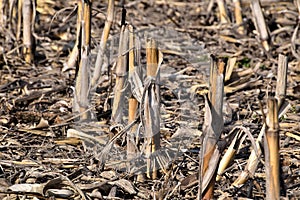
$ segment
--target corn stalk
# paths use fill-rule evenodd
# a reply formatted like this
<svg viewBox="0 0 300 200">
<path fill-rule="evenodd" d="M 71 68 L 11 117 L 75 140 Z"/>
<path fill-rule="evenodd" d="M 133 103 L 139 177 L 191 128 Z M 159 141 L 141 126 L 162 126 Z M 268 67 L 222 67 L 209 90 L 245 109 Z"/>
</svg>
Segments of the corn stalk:
<svg viewBox="0 0 300 200">
<path fill-rule="evenodd" d="M 79 57 L 80 45 L 81 27 L 82 20 L 83 16 L 82 16 L 83 11 L 83 7 L 82 0 L 77 0 L 77 18 L 76 35 L 76 40 L 73 48 L 70 55 L 69 56 L 69 60 L 68 58 L 66 69 L 64 67 L 63 71 L 64 71 L 70 68 L 75 68 L 77 62 L 79 62 Z"/>
<path fill-rule="evenodd" d="M 123 115 L 123 111 L 125 107 L 124 100 L 125 102 L 125 83 L 128 73 L 127 75 L 128 65 L 128 48 L 129 36 L 128 25 L 123 25 L 121 28 L 120 39 L 119 43 L 118 58 L 116 68 L 116 81 L 114 91 L 114 97 L 112 111 L 112 122 L 117 124 L 121 124 Z"/>
<path fill-rule="evenodd" d="M 26 62 L 31 63 L 33 62 L 34 58 L 34 40 L 32 34 L 32 27 L 33 9 L 33 5 L 31 1 L 32 0 L 23 0 L 22 8 L 23 22 L 23 43 L 24 45 L 23 50 L 23 54 Z"/>
<path fill-rule="evenodd" d="M 144 124 L 146 140 L 146 152 L 145 152 L 147 160 L 147 178 L 157 179 L 157 165 L 156 160 L 152 159 L 151 156 L 154 152 L 159 150 L 160 146 L 160 89 L 158 84 L 159 78 L 159 65 L 160 61 L 159 56 L 160 58 L 159 52 L 157 46 L 157 42 L 153 39 L 147 39 L 146 46 L 147 72 L 147 78 L 145 82 L 144 102 L 144 108 L 143 112 L 144 120 Z M 152 174 L 150 173 L 152 168 Z"/>
<path fill-rule="evenodd" d="M 82 28 L 81 39 L 82 39 L 81 44 L 83 44 L 81 47 L 81 57 L 80 61 L 76 78 L 75 91 L 75 101 L 74 103 L 75 111 L 81 113 L 80 118 L 80 120 L 87 120 L 91 118 L 91 114 L 88 110 L 89 104 L 89 100 L 90 86 L 89 73 L 88 52 L 88 45 L 84 45 L 84 44 L 86 40 L 86 33 L 84 28 Z M 81 27 L 85 27 L 85 23 L 83 20 L 82 23 Z"/>
<path fill-rule="evenodd" d="M 218 141 L 220 137 L 223 130 L 223 112 L 222 114 L 223 106 L 224 82 L 224 75 L 226 66 L 224 61 L 222 59 L 218 59 L 212 56 L 211 59 L 210 78 L 209 83 L 210 89 L 208 97 L 205 102 L 205 117 L 204 121 L 203 130 L 204 138 L 202 146 L 201 164 L 199 176 L 199 184 L 198 199 L 212 199 L 213 195 L 217 169 L 221 153 L 218 147 Z"/>
<path fill-rule="evenodd" d="M 244 35 L 245 32 L 244 31 L 243 23 L 242 14 L 242 9 L 240 0 L 233 0 L 234 4 L 234 13 L 237 26 L 238 24 L 238 29 L 237 29 L 239 34 Z"/>
<path fill-rule="evenodd" d="M 269 43 L 269 34 L 267 26 L 265 22 L 265 19 L 261 8 L 260 1 L 258 0 L 254 0 L 252 1 L 251 2 L 251 7 L 253 15 L 253 19 L 256 29 L 257 30 L 261 40 L 262 44 L 263 47 L 266 52 L 269 52 L 270 48 Z"/>
<path fill-rule="evenodd" d="M 287 56 L 280 54 L 278 60 L 278 67 L 277 76 L 276 93 L 276 97 L 278 101 L 278 106 L 279 108 L 283 105 L 286 94 L 287 76 L 288 60 Z"/>
<path fill-rule="evenodd" d="M 217 0 L 217 2 L 219 10 L 220 19 L 221 23 L 229 23 L 230 21 L 230 20 L 227 14 L 225 2 L 224 0 Z"/>
<path fill-rule="evenodd" d="M 107 17 L 104 28 L 102 34 L 101 40 L 99 45 L 99 49 L 97 55 L 95 66 L 91 83 L 91 87 L 94 88 L 97 86 L 99 80 L 104 63 L 104 55 L 106 47 L 106 45 L 109 34 L 114 17 L 114 0 L 109 0 L 108 2 Z"/>
<path fill-rule="evenodd" d="M 298 59 L 296 60 L 300 60 L 300 57 L 298 53 L 297 52 L 297 48 L 296 41 L 298 37 L 298 32 L 300 23 L 298 21 L 297 25 L 294 30 L 291 40 L 291 48 L 292 54 Z M 297 8 L 298 12 L 298 20 L 300 17 L 300 0 L 295 0 L 294 3 Z"/>
<path fill-rule="evenodd" d="M 266 199 L 279 200 L 280 198 L 280 176 L 279 171 L 280 167 L 279 162 L 279 134 L 278 111 L 278 106 L 277 99 L 273 98 L 268 98 L 268 113 L 266 121 L 267 127 L 265 132 L 264 141 L 265 158 L 266 176 Z"/>
<path fill-rule="evenodd" d="M 78 27 L 80 31 L 77 37 L 78 40 L 81 39 L 80 44 L 78 41 L 78 46 L 73 47 L 79 52 L 80 49 L 80 57 L 76 59 L 79 63 L 76 79 L 75 90 L 75 101 L 74 103 L 75 111 L 81 113 L 80 120 L 86 120 L 91 118 L 91 113 L 88 109 L 89 105 L 90 87 L 90 82 L 89 55 L 91 26 L 90 27 L 91 21 L 91 1 L 87 1 L 81 2 L 78 1 L 78 11 L 81 11 L 81 13 L 78 13 L 78 19 L 82 19 Z"/>
<path fill-rule="evenodd" d="M 256 140 L 256 146 L 258 150 L 256 152 L 254 149 L 252 150 L 244 170 L 234 182 L 232 185 L 236 187 L 240 187 L 248 180 L 249 176 L 254 176 L 254 174 L 257 168 L 259 161 L 259 159 L 262 153 L 261 149 L 262 139 L 266 129 L 266 124 L 264 123 L 258 136 Z M 286 57 L 279 56 L 278 68 L 277 79 L 276 92 L 275 96 L 280 99 L 278 107 L 279 107 L 278 117 L 280 118 L 289 108 L 289 104 L 285 102 L 284 98 L 286 93 L 287 67 L 287 62 Z"/>
<path fill-rule="evenodd" d="M 130 25 L 128 26 L 129 32 L 129 76 L 132 76 L 135 70 L 135 53 L 134 55 L 135 47 L 135 39 L 133 27 Z M 135 134 L 137 127 L 135 124 L 130 130 L 127 135 L 127 159 L 131 160 L 132 159 L 133 159 L 136 154 L 138 150 L 135 141 Z M 131 94 L 129 100 L 129 107 L 128 122 L 129 124 L 134 121 L 137 115 L 138 102 L 136 98 Z"/>
</svg>

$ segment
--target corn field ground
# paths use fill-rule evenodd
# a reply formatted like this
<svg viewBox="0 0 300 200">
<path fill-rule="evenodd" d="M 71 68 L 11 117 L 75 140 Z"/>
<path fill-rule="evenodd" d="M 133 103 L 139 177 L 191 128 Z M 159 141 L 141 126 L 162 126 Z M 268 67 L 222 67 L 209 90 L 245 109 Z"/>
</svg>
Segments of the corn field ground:
<svg viewBox="0 0 300 200">
<path fill-rule="evenodd" d="M 0 0 L 0 199 L 195 199 L 300 199 L 300 0 L 223 0 L 189 1 L 162 0 L 108 1 Z"/>
</svg>

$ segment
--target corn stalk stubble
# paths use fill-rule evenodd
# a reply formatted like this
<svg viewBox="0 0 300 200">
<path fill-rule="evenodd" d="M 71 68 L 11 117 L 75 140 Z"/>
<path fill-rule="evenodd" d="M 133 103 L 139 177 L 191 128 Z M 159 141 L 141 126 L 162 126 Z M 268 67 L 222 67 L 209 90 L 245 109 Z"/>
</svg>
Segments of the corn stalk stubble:
<svg viewBox="0 0 300 200">
<path fill-rule="evenodd" d="M 218 59 L 213 56 L 211 58 L 210 81 L 210 86 L 209 97 L 205 102 L 205 117 L 204 121 L 203 130 L 204 136 L 202 153 L 201 158 L 201 164 L 199 176 L 199 184 L 198 199 L 209 199 L 213 198 L 213 194 L 216 177 L 217 167 L 220 160 L 220 154 L 219 150 L 218 141 L 220 137 L 223 130 L 224 123 L 223 122 L 223 112 L 222 114 L 223 106 L 224 82 L 224 73 L 226 65 L 222 59 Z"/>
<path fill-rule="evenodd" d="M 125 89 L 126 81 L 128 74 L 127 75 L 128 65 L 128 54 L 129 36 L 128 25 L 123 25 L 121 29 L 120 37 L 118 54 L 118 58 L 116 68 L 116 82 L 114 92 L 114 97 L 112 111 L 112 122 L 116 124 L 120 124 L 122 123 L 123 111 L 125 107 Z"/>
<path fill-rule="evenodd" d="M 114 0 L 109 0 L 108 3 L 107 13 L 107 17 L 104 28 L 102 33 L 101 40 L 99 45 L 99 49 L 97 55 L 94 72 L 93 71 L 93 76 L 91 82 L 91 86 L 93 90 L 97 85 L 101 74 L 102 68 L 106 67 L 108 63 L 104 63 L 104 55 L 106 47 L 107 41 L 110 31 L 112 23 L 113 23 L 115 7 L 114 9 Z"/>
<path fill-rule="evenodd" d="M 264 137 L 264 144 L 266 175 L 266 198 L 269 199 L 280 200 L 280 190 L 279 159 L 279 134 L 278 111 L 278 106 L 277 99 L 273 98 L 268 98 L 268 112 L 266 122 L 267 126 L 266 131 Z"/>
<path fill-rule="evenodd" d="M 238 29 L 237 29 L 239 34 L 244 35 L 245 32 L 243 24 L 242 13 L 242 9 L 240 0 L 233 0 L 234 4 L 234 13 L 237 26 L 238 24 Z"/>
<path fill-rule="evenodd" d="M 253 15 L 253 20 L 260 37 L 262 44 L 263 47 L 266 52 L 269 52 L 270 48 L 269 41 L 269 35 L 268 28 L 265 22 L 265 20 L 261 7 L 259 0 L 255 0 L 251 1 L 251 8 Z"/>
<path fill-rule="evenodd" d="M 156 41 L 151 38 L 147 40 L 146 45 L 147 69 L 147 77 L 145 85 L 145 92 L 143 116 L 144 116 L 144 124 L 146 140 L 146 150 L 145 154 L 147 159 L 147 178 L 157 179 L 157 165 L 156 160 L 151 158 L 151 154 L 159 150 L 160 146 L 160 94 L 158 82 L 159 82 L 159 57 L 160 57 Z M 152 169 L 152 175 L 151 172 L 151 167 Z"/>
<path fill-rule="evenodd" d="M 137 127 L 135 124 L 130 130 L 127 134 L 127 159 L 130 160 L 134 158 L 138 152 L 137 145 L 135 141 L 135 133 L 137 129 Z M 129 55 L 129 59 L 128 57 L 129 63 L 129 76 L 132 76 L 135 70 L 135 52 L 134 54 L 135 48 L 135 39 L 133 27 L 130 25 L 128 26 L 129 32 L 129 50 L 130 48 Z M 138 102 L 131 92 L 129 100 L 129 110 L 128 119 L 128 123 L 131 123 L 136 118 L 138 111 Z"/>
<path fill-rule="evenodd" d="M 71 68 L 75 68 L 76 64 L 78 61 L 80 47 L 80 43 L 81 27 L 82 17 L 83 7 L 82 0 L 77 0 L 77 18 L 76 35 L 76 39 L 75 43 L 68 60 L 67 62 L 67 66 L 64 67 L 63 71 L 67 71 L 66 70 Z"/>
<path fill-rule="evenodd" d="M 256 140 L 256 146 L 258 150 L 259 151 L 252 150 L 244 170 L 234 182 L 232 185 L 235 187 L 240 187 L 248 180 L 249 176 L 254 176 L 254 174 L 256 170 L 259 163 L 259 159 L 262 153 L 261 149 L 262 139 L 266 129 L 266 124 L 264 123 Z M 286 88 L 287 74 L 287 62 L 286 57 L 280 56 L 279 55 L 278 69 L 277 78 L 276 93 L 275 95 L 278 99 L 278 104 L 279 102 L 278 109 L 279 107 L 278 118 L 279 118 L 286 113 L 290 106 L 290 104 L 285 101 Z"/>
<path fill-rule="evenodd" d="M 82 30 L 81 36 L 82 42 L 81 44 L 83 44 L 81 48 L 81 57 L 79 65 L 78 72 L 76 79 L 75 90 L 75 101 L 74 103 L 75 111 L 81 113 L 80 120 L 87 120 L 91 118 L 91 112 L 87 112 L 89 105 L 90 85 L 90 78 L 88 56 L 88 51 L 89 47 L 85 42 L 87 36 L 86 35 L 86 29 L 82 28 L 81 30 Z M 85 27 L 85 21 L 80 22 L 82 23 L 81 27 Z"/>
<path fill-rule="evenodd" d="M 23 43 L 24 45 L 23 50 L 23 54 L 26 62 L 28 63 L 32 63 L 34 60 L 34 39 L 32 35 L 32 24 L 33 10 L 32 5 L 33 7 L 31 0 L 23 0 L 22 8 L 23 20 Z"/>
</svg>

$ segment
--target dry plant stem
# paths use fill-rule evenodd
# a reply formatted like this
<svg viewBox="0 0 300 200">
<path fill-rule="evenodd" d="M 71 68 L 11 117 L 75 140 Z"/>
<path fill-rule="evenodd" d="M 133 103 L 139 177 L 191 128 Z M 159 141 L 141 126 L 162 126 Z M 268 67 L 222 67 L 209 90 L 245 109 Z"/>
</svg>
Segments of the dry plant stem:
<svg viewBox="0 0 300 200">
<path fill-rule="evenodd" d="M 300 57 L 298 53 L 297 54 L 296 40 L 298 36 L 298 32 L 300 23 L 298 22 L 296 28 L 295 26 L 294 32 L 291 39 L 291 50 L 293 55 L 299 60 L 300 60 Z M 300 0 L 295 0 L 294 3 L 296 5 L 298 12 L 298 20 L 299 22 L 300 16 Z"/>
<path fill-rule="evenodd" d="M 4 26 L 4 6 L 3 1 L 5 0 L 0 0 L 0 28 L 2 28 L 0 30 L 3 31 L 1 30 Z"/>
<path fill-rule="evenodd" d="M 100 77 L 104 62 L 104 55 L 107 41 L 111 27 L 113 21 L 114 15 L 114 0 L 109 0 L 108 3 L 107 15 L 107 19 L 103 30 L 98 52 L 95 65 L 95 69 L 93 75 L 91 83 L 92 89 L 96 87 L 98 83 Z"/>
<path fill-rule="evenodd" d="M 33 62 L 34 58 L 34 44 L 31 30 L 32 26 L 31 27 L 33 12 L 32 4 L 31 0 L 23 0 L 22 12 L 23 18 L 23 43 L 24 45 L 23 50 L 23 54 L 26 62 L 31 63 Z"/>
<path fill-rule="evenodd" d="M 226 11 L 225 3 L 224 0 L 217 0 L 217 2 L 219 10 L 220 19 L 221 23 L 229 23 L 229 21 L 230 21 Z"/>
<path fill-rule="evenodd" d="M 269 98 L 268 101 L 268 113 L 266 122 L 267 126 L 264 139 L 265 160 L 266 174 L 266 199 L 279 200 L 280 198 L 280 191 L 279 158 L 279 134 L 278 111 L 278 104 L 276 99 L 274 98 Z"/>
<path fill-rule="evenodd" d="M 80 120 L 85 120 L 90 119 L 90 112 L 85 112 L 88 108 L 89 104 L 89 99 L 88 101 L 90 86 L 89 76 L 88 59 L 88 45 L 82 45 L 81 52 L 81 58 L 79 66 L 78 73 L 76 78 L 75 91 L 76 96 L 74 105 L 75 107 L 75 111 L 76 111 L 80 113 L 84 113 L 80 116 Z M 82 43 L 83 44 L 86 39 L 86 34 L 85 29 L 82 29 L 81 37 L 82 41 Z M 85 23 L 86 22 L 82 21 L 82 27 L 85 27 Z"/>
<path fill-rule="evenodd" d="M 116 68 L 116 82 L 114 92 L 114 98 L 112 110 L 112 119 L 113 123 L 117 123 L 117 124 L 122 122 L 123 112 L 125 104 L 124 105 L 125 97 L 125 82 L 127 74 L 128 66 L 128 56 L 127 49 L 128 51 L 129 34 L 128 27 L 127 25 L 123 25 L 121 29 L 120 37 L 118 54 L 118 58 Z"/>
<path fill-rule="evenodd" d="M 239 132 L 238 132 L 228 148 L 226 152 L 222 158 L 219 165 L 217 175 L 216 181 L 219 181 L 221 179 L 221 175 L 223 174 L 225 170 L 231 162 L 233 159 L 236 153 L 239 148 L 240 144 L 242 140 L 242 135 L 240 129 Z"/>
<path fill-rule="evenodd" d="M 237 60 L 237 57 L 232 57 L 228 59 L 227 68 L 226 66 L 225 81 L 226 81 L 230 80 L 231 76 Z"/>
<path fill-rule="evenodd" d="M 76 66 L 76 62 L 78 61 L 80 47 L 79 46 L 81 31 L 81 27 L 82 15 L 83 9 L 82 0 L 77 0 L 77 16 L 76 39 L 74 46 L 68 60 L 67 64 L 67 68 L 74 68 Z"/>
<path fill-rule="evenodd" d="M 278 60 L 277 80 L 276 87 L 276 97 L 278 101 L 278 107 L 280 108 L 284 101 L 286 94 L 287 75 L 288 61 L 288 57 L 281 54 L 280 53 Z"/>
<path fill-rule="evenodd" d="M 90 46 L 91 34 L 91 14 L 92 0 L 85 0 L 84 3 L 84 15 L 83 19 L 85 23 L 85 26 L 84 26 L 86 37 L 84 42 L 86 43 L 83 43 L 89 47 Z"/>
<path fill-rule="evenodd" d="M 264 47 L 265 51 L 269 52 L 270 48 L 269 43 L 269 36 L 268 29 L 266 25 L 264 17 L 260 4 L 259 0 L 255 0 L 251 1 L 251 6 L 253 17 L 254 23 L 259 34 L 260 38 L 262 42 L 262 46 Z"/>
<path fill-rule="evenodd" d="M 266 128 L 266 124 L 263 124 L 263 125 L 259 134 L 256 141 L 256 145 L 258 149 L 258 154 L 253 150 L 251 150 L 251 153 L 244 171 L 240 174 L 240 176 L 236 179 L 232 185 L 236 187 L 240 187 L 241 186 L 247 181 L 250 174 L 253 176 L 257 168 L 259 161 L 258 157 L 259 158 L 262 154 L 260 146 L 261 146 L 263 136 L 265 132 Z M 287 72 L 287 67 L 288 65 L 286 56 L 279 55 L 278 69 L 277 76 L 276 94 L 275 95 L 278 100 L 278 107 L 280 108 L 279 117 L 283 115 L 286 111 L 287 107 L 284 107 L 285 96 L 286 92 Z"/>
<path fill-rule="evenodd" d="M 160 149 L 160 108 L 159 110 L 160 105 L 160 95 L 159 86 L 156 82 L 159 81 L 159 73 L 158 64 L 159 58 L 157 45 L 156 41 L 151 38 L 147 40 L 146 47 L 147 69 L 147 78 L 150 80 L 155 80 L 155 83 L 150 83 L 149 88 L 144 88 L 146 89 L 144 114 L 145 118 L 145 132 L 147 140 L 146 146 L 147 166 L 147 178 L 157 179 L 157 165 L 155 160 L 151 159 L 151 154 Z M 152 175 L 151 172 L 151 165 L 152 167 Z"/>
<path fill-rule="evenodd" d="M 239 34 L 244 35 L 243 19 L 242 18 L 242 9 L 240 0 L 233 0 L 234 4 L 234 11 L 236 23 L 238 25 L 238 29 L 237 29 Z"/>
<path fill-rule="evenodd" d="M 129 31 L 129 50 L 130 48 L 129 55 L 129 76 L 131 76 L 135 69 L 134 62 L 135 64 L 134 58 L 135 60 L 134 51 L 134 46 L 135 48 L 134 39 L 134 35 L 133 28 L 130 24 L 128 27 Z M 127 157 L 128 159 L 132 159 L 135 154 L 137 153 L 136 150 L 134 142 L 135 140 L 135 134 L 134 134 L 137 128 L 137 127 L 135 124 L 130 130 L 127 135 Z M 129 110 L 128 123 L 130 123 L 135 120 L 138 106 L 138 102 L 134 97 L 132 94 L 131 97 L 129 99 Z"/>
<path fill-rule="evenodd" d="M 19 40 L 21 35 L 22 19 L 22 15 L 21 15 L 23 8 L 22 9 L 23 4 L 23 0 L 18 0 L 17 5 L 18 3 L 17 8 L 18 12 L 16 13 L 17 17 L 17 26 L 16 35 L 16 39 Z"/>
<path fill-rule="evenodd" d="M 203 131 L 205 135 L 203 143 L 203 153 L 202 158 L 203 160 L 200 173 L 202 177 L 200 180 L 205 180 L 206 173 L 211 173 L 211 177 L 208 184 L 207 188 L 203 187 L 202 181 L 199 186 L 199 191 L 198 198 L 207 199 L 213 199 L 214 187 L 216 178 L 217 166 L 219 162 L 219 159 L 214 162 L 215 166 L 211 166 L 211 159 L 219 158 L 220 154 L 217 150 L 218 155 L 214 155 L 217 149 L 217 143 L 220 137 L 223 130 L 223 115 L 222 110 L 223 106 L 224 84 L 224 80 L 225 64 L 222 59 L 218 59 L 213 56 L 212 55 L 211 60 L 210 79 L 209 82 L 210 86 L 209 97 L 210 109 L 206 109 L 204 125 Z M 215 168 L 212 170 L 209 168 Z M 206 113 L 210 112 L 211 114 Z"/>
</svg>

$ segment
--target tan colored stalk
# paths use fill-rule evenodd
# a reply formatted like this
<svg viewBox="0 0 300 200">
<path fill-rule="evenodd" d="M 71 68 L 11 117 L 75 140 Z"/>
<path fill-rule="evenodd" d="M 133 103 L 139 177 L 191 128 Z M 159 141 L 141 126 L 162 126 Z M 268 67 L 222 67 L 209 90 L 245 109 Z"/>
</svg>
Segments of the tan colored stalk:
<svg viewBox="0 0 300 200">
<path fill-rule="evenodd" d="M 243 19 L 242 18 L 242 9 L 240 0 L 233 0 L 234 4 L 234 11 L 236 23 L 238 25 L 238 29 L 237 29 L 239 34 L 244 35 Z"/>
<path fill-rule="evenodd" d="M 214 187 L 216 179 L 216 174 L 220 156 L 220 152 L 218 150 L 217 143 L 220 137 L 223 130 L 224 123 L 223 122 L 223 115 L 222 111 L 223 107 L 224 81 L 225 64 L 222 59 L 218 59 L 212 56 L 211 59 L 210 80 L 209 83 L 210 87 L 209 96 L 209 100 L 207 100 L 205 111 L 205 119 L 203 127 L 203 133 L 205 134 L 203 144 L 201 167 L 200 172 L 201 178 L 200 178 L 198 199 L 213 199 Z"/>
<path fill-rule="evenodd" d="M 219 10 L 220 19 L 221 23 L 228 23 L 230 22 L 229 18 L 227 14 L 224 0 L 217 0 L 217 2 Z"/>
<path fill-rule="evenodd" d="M 122 122 L 123 112 L 123 111 L 125 107 L 124 100 L 125 102 L 125 82 L 127 74 L 128 66 L 128 52 L 127 54 L 128 49 L 129 35 L 128 26 L 124 24 L 121 28 L 120 39 L 119 43 L 118 58 L 116 68 L 116 82 L 114 92 L 114 98 L 112 110 L 112 122 L 118 124 Z"/>
<path fill-rule="evenodd" d="M 130 48 L 129 55 L 129 76 L 133 75 L 133 73 L 135 69 L 135 59 L 134 52 L 135 48 L 133 27 L 130 25 L 128 26 L 129 32 L 129 50 Z M 137 127 L 135 124 L 130 130 L 127 135 L 127 158 L 130 160 L 134 158 L 137 149 L 135 143 L 135 132 Z M 135 120 L 137 114 L 138 102 L 132 94 L 129 99 L 129 111 L 128 122 L 129 124 Z"/>
<path fill-rule="evenodd" d="M 103 66 L 104 58 L 103 60 L 107 41 L 111 27 L 114 17 L 114 0 L 109 0 L 108 2 L 107 17 L 104 28 L 103 30 L 98 52 L 95 65 L 95 70 L 94 70 L 92 79 L 91 84 L 92 88 L 94 88 L 97 86 L 101 73 Z"/>
<path fill-rule="evenodd" d="M 0 0 L 0 28 L 2 29 L 4 26 L 4 6 L 3 1 L 5 0 Z"/>
<path fill-rule="evenodd" d="M 256 144 L 258 151 L 251 150 L 251 153 L 247 162 L 245 169 L 234 182 L 232 185 L 236 187 L 241 187 L 248 179 L 250 175 L 253 177 L 259 163 L 259 157 L 261 156 L 262 152 L 260 147 L 262 142 L 262 139 L 266 129 L 266 124 L 264 123 L 258 136 L 256 142 Z M 279 56 L 278 68 L 277 77 L 276 93 L 275 96 L 279 99 L 279 103 L 278 107 L 280 108 L 278 116 L 280 118 L 288 109 L 290 104 L 284 103 L 284 99 L 286 92 L 287 69 L 287 62 L 286 57 Z"/>
<path fill-rule="evenodd" d="M 278 106 L 277 99 L 273 98 L 268 98 L 268 112 L 266 121 L 267 127 L 265 134 L 264 141 L 265 158 L 266 176 L 266 199 L 279 200 L 280 198 L 280 181 L 279 166 L 280 168 L 279 161 L 279 134 L 278 111 Z"/>
<path fill-rule="evenodd" d="M 76 40 L 74 46 L 67 62 L 67 69 L 71 68 L 75 68 L 76 64 L 77 61 L 78 63 L 80 47 L 79 46 L 81 31 L 81 27 L 82 17 L 83 7 L 82 0 L 77 0 L 77 18 L 76 35 Z"/>
<path fill-rule="evenodd" d="M 242 141 L 242 137 L 243 135 L 241 130 L 239 130 L 239 131 L 234 138 L 220 162 L 218 169 L 216 181 L 219 181 L 221 178 L 221 176 L 224 172 L 228 166 L 232 161 L 236 153 L 237 152 Z"/>
<path fill-rule="evenodd" d="M 88 100 L 90 89 L 89 73 L 88 58 L 88 45 L 83 45 L 81 47 L 81 59 L 79 64 L 78 73 L 76 78 L 75 91 L 75 104 L 74 102 L 75 111 L 76 111 L 83 114 L 80 115 L 80 120 L 85 120 L 90 119 L 91 115 L 89 111 L 87 112 L 89 104 L 89 98 Z M 82 30 L 81 37 L 82 41 L 81 42 L 82 45 L 86 40 L 86 33 L 84 28 L 80 30 Z M 86 22 L 82 21 L 82 27 L 85 27 L 85 23 Z"/>
<path fill-rule="evenodd" d="M 261 40 L 262 44 L 262 45 L 267 52 L 269 52 L 270 48 L 269 43 L 269 34 L 267 26 L 265 22 L 265 20 L 261 7 L 259 0 L 252 0 L 251 3 L 251 7 L 253 15 L 255 25 Z"/>
<path fill-rule="evenodd" d="M 23 0 L 22 12 L 23 18 L 23 43 L 24 45 L 23 50 L 23 54 L 26 62 L 31 63 L 33 62 L 34 58 L 34 43 L 32 34 L 31 30 L 32 26 L 32 22 L 33 12 L 32 4 L 31 0 Z"/>
<path fill-rule="evenodd" d="M 229 81 L 231 77 L 233 70 L 236 64 L 237 58 L 238 57 L 230 57 L 228 60 L 226 70 L 225 77 L 225 81 Z"/>
<path fill-rule="evenodd" d="M 294 56 L 298 59 L 296 60 L 300 60 L 300 57 L 298 53 L 297 52 L 297 47 L 296 42 L 298 37 L 299 23 L 297 23 L 297 25 L 294 30 L 291 38 L 291 49 L 293 56 Z M 298 12 L 298 20 L 300 17 L 300 0 L 295 0 L 294 3 L 297 8 Z"/>
<path fill-rule="evenodd" d="M 85 0 L 84 3 L 84 8 L 83 19 L 85 23 L 85 28 L 84 26 L 86 36 L 85 41 L 85 45 L 90 46 L 91 34 L 91 12 L 92 4 L 92 0 Z"/>
<path fill-rule="evenodd" d="M 279 105 L 278 103 L 279 108 L 283 105 L 286 94 L 287 75 L 288 61 L 288 57 L 281 54 L 280 53 L 278 60 L 277 80 L 276 89 L 276 97 L 278 101 Z"/>
<path fill-rule="evenodd" d="M 147 178 L 157 179 L 157 165 L 156 160 L 151 159 L 151 156 L 154 152 L 159 150 L 160 146 L 160 95 L 159 86 L 156 81 L 159 81 L 159 71 L 158 67 L 159 59 L 159 54 L 157 46 L 157 42 L 153 39 L 147 39 L 146 48 L 147 70 L 147 78 L 149 82 L 145 89 L 146 90 L 144 107 L 145 125 L 145 133 L 147 141 L 146 145 L 147 167 Z M 151 167 L 152 169 L 152 175 L 151 172 Z"/>
<path fill-rule="evenodd" d="M 19 0 L 17 3 L 18 3 L 17 8 L 17 12 L 15 13 L 17 16 L 17 24 L 16 35 L 16 39 L 19 40 L 20 40 L 21 35 L 22 23 L 22 15 L 21 15 L 23 8 L 23 0 Z"/>
</svg>

